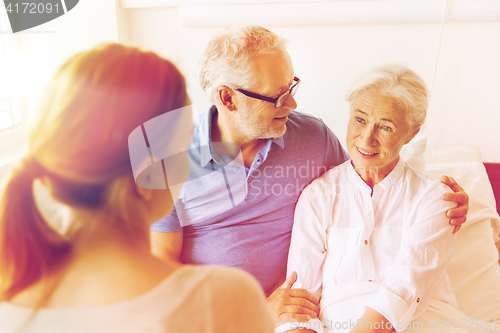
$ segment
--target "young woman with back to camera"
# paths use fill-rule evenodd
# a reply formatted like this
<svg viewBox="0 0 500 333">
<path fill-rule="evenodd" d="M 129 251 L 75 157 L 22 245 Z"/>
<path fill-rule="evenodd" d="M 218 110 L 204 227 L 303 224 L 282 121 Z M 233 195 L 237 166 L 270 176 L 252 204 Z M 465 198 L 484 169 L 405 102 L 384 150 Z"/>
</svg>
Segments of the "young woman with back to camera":
<svg viewBox="0 0 500 333">
<path fill-rule="evenodd" d="M 161 261 L 150 254 L 149 239 L 149 225 L 171 212 L 178 193 L 167 190 L 144 189 L 136 185 L 131 165 L 127 140 L 130 133 L 148 120 L 189 104 L 183 76 L 172 63 L 152 53 L 115 44 L 108 44 L 73 56 L 60 68 L 46 93 L 39 123 L 31 134 L 29 152 L 6 180 L 0 204 L 0 332 L 272 332 L 273 324 L 262 293 L 256 281 L 247 274 L 231 268 L 191 266 Z M 189 116 L 181 123 L 169 124 L 165 136 L 170 137 L 177 131 L 192 131 L 192 124 Z M 190 137 L 185 135 L 175 143 L 188 150 Z M 187 172 L 178 174 L 180 184 L 187 178 Z M 187 165 L 177 165 L 178 170 L 188 170 Z"/>
</svg>

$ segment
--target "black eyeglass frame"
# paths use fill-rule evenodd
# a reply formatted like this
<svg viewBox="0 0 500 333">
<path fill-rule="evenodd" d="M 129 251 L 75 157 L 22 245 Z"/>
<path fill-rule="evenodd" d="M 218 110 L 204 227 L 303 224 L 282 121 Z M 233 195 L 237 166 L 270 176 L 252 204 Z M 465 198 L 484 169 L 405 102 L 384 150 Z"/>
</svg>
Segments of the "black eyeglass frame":
<svg viewBox="0 0 500 333">
<path fill-rule="evenodd" d="M 294 77 L 294 83 L 296 80 L 296 83 L 292 85 L 289 89 L 278 96 L 278 97 L 274 98 L 265 96 L 241 89 L 234 89 L 241 93 L 249 97 L 269 102 L 274 104 L 276 108 L 280 108 L 287 100 L 290 93 L 293 97 L 297 91 L 298 88 L 301 81 L 298 77 Z M 277 103 L 281 100 L 282 98 L 281 103 Z M 285 97 L 286 94 L 286 99 Z"/>
</svg>

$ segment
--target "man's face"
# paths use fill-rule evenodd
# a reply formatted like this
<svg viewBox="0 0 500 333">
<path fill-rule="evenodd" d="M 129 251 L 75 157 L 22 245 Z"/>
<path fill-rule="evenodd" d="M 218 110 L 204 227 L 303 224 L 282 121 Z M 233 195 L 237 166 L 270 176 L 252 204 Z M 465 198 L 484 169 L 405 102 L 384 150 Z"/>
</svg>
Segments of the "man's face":
<svg viewBox="0 0 500 333">
<path fill-rule="evenodd" d="M 234 115 L 234 120 L 235 124 L 243 135 L 249 139 L 261 139 L 276 138 L 282 136 L 286 130 L 286 124 L 290 111 L 298 106 L 292 94 L 289 96 L 286 102 L 280 108 L 276 108 L 273 103 L 252 98 L 236 91 L 237 109 Z M 290 88 L 293 82 L 294 74 L 291 59 L 286 51 L 281 52 L 261 54 L 254 58 L 254 74 L 257 79 L 257 85 L 246 90 L 265 96 L 272 97 L 276 97 Z"/>
</svg>

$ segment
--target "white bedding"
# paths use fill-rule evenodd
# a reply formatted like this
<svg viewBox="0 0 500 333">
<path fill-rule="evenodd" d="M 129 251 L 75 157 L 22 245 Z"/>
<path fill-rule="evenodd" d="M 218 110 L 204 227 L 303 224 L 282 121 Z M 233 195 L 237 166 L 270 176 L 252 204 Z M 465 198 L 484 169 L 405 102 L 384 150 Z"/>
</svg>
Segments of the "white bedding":
<svg viewBox="0 0 500 333">
<path fill-rule="evenodd" d="M 413 166 L 430 176 L 437 179 L 444 175 L 453 177 L 465 190 L 468 194 L 470 199 L 470 207 L 467 221 L 457 235 L 456 247 L 452 260 L 447 269 L 458 303 L 459 309 L 470 318 L 486 320 L 493 322 L 489 329 L 494 332 L 500 332 L 500 268 L 498 264 L 499 256 L 495 243 L 499 240 L 500 222 L 491 185 L 481 159 L 479 147 L 458 147 L 446 148 L 423 152 L 425 148 L 425 139 L 420 138 L 402 153 L 403 158 Z"/>
</svg>

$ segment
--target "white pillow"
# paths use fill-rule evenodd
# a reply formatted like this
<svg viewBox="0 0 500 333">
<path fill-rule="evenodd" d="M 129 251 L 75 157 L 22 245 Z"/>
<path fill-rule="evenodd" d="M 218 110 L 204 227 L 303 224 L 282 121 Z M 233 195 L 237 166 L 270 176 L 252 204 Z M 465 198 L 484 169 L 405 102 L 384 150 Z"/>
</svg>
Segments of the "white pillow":
<svg viewBox="0 0 500 333">
<path fill-rule="evenodd" d="M 496 210 L 496 205 L 493 192 L 484 166 L 481 160 L 479 147 L 453 147 L 428 151 L 425 155 L 425 174 L 437 179 L 444 175 L 451 176 L 462 186 L 469 196 L 470 200 L 470 206 L 467 221 L 458 232 L 455 251 L 447 270 L 458 302 L 459 310 L 471 318 L 497 320 L 497 329 L 500 328 L 500 267 L 498 263 L 499 255 L 495 243 L 500 232 L 500 220 Z"/>
<path fill-rule="evenodd" d="M 416 137 L 409 143 L 403 146 L 400 152 L 401 158 L 409 165 L 413 168 L 423 173 L 425 170 L 425 152 L 426 148 L 427 138 L 424 134 L 418 133 Z"/>
</svg>

